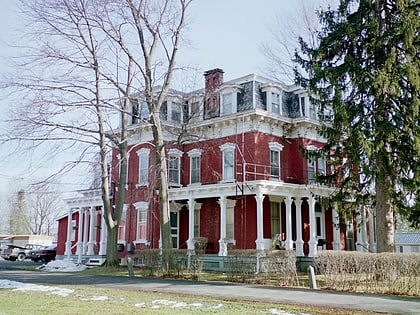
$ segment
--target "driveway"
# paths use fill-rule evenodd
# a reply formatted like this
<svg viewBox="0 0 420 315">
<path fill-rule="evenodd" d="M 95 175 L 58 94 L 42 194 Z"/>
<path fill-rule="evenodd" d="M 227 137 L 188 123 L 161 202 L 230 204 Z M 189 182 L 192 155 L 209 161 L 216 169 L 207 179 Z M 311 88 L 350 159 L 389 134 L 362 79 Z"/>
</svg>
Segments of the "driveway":
<svg viewBox="0 0 420 315">
<path fill-rule="evenodd" d="M 91 285 L 105 287 L 113 287 L 130 290 L 139 290 L 159 292 L 178 293 L 193 295 L 208 296 L 220 298 L 272 302 L 288 304 L 309 305 L 315 305 L 348 309 L 372 311 L 397 314 L 420 314 L 420 298 L 412 297 L 402 297 L 382 295 L 344 293 L 332 291 L 286 288 L 252 285 L 236 284 L 221 282 L 197 282 L 181 280 L 136 278 L 111 276 L 83 275 L 75 273 L 55 273 L 9 270 L 0 270 L 0 279 L 5 279 L 28 283 L 59 285 Z"/>
</svg>

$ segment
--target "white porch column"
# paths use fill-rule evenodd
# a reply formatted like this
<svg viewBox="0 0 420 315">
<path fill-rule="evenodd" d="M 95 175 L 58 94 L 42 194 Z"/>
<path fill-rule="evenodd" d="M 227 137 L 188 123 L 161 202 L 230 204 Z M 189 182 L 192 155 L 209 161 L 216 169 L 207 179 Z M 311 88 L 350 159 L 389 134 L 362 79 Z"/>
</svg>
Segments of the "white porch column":
<svg viewBox="0 0 420 315">
<path fill-rule="evenodd" d="M 226 229 L 226 207 L 227 201 L 225 196 L 221 196 L 219 197 L 220 211 L 220 238 L 218 242 L 219 242 L 219 249 L 218 256 L 227 256 L 227 250 Z"/>
<path fill-rule="evenodd" d="M 80 263 L 81 263 L 82 258 L 83 244 L 82 236 L 83 220 L 83 211 L 85 211 L 81 208 L 79 208 L 78 215 L 78 227 L 77 246 L 77 254 L 78 258 L 77 262 Z"/>
<path fill-rule="evenodd" d="M 369 246 L 369 244 L 367 240 L 367 227 L 366 208 L 364 205 L 361 215 L 361 220 L 362 218 L 361 227 L 361 240 L 360 240 L 364 248 L 364 251 L 368 252 L 370 251 Z"/>
<path fill-rule="evenodd" d="M 68 212 L 67 229 L 67 237 L 65 245 L 65 253 L 64 253 L 67 257 L 68 260 L 70 260 L 71 253 L 72 237 L 73 233 L 72 216 L 72 208 L 69 208 Z"/>
<path fill-rule="evenodd" d="M 288 195 L 285 199 L 286 211 L 286 232 L 285 249 L 288 250 L 293 250 L 293 246 L 292 229 L 292 215 L 291 211 L 293 199 L 289 196 Z"/>
<path fill-rule="evenodd" d="M 94 249 L 95 237 L 94 233 L 95 233 L 94 227 L 95 219 L 95 207 L 93 206 L 92 205 L 89 209 L 89 237 L 88 242 L 87 255 L 94 255 Z"/>
<path fill-rule="evenodd" d="M 101 227 L 100 238 L 100 242 L 99 255 L 106 255 L 107 234 L 107 227 L 105 221 L 104 213 L 102 212 L 104 211 L 102 208 L 101 213 Z"/>
<path fill-rule="evenodd" d="M 309 226 L 310 230 L 309 249 L 309 257 L 313 257 L 317 255 L 318 254 L 317 249 L 317 241 L 316 226 L 315 209 L 315 205 L 316 199 L 312 196 L 311 195 L 308 199 L 309 209 Z"/>
<path fill-rule="evenodd" d="M 333 223 L 333 249 L 336 250 L 341 250 L 340 229 L 339 216 L 336 209 L 337 209 L 337 204 L 335 204 L 332 209 Z"/>
<path fill-rule="evenodd" d="M 188 229 L 189 237 L 187 241 L 187 247 L 188 253 L 192 255 L 195 254 L 194 239 L 194 221 L 195 201 L 191 196 L 187 201 L 188 205 L 189 215 L 189 220 L 188 225 L 189 223 Z"/>
<path fill-rule="evenodd" d="M 295 201 L 296 209 L 296 236 L 297 234 L 296 241 L 296 255 L 299 256 L 304 256 L 303 247 L 304 241 L 303 243 L 302 234 L 302 213 L 301 209 L 302 201 L 300 197 L 296 197 Z"/>
<path fill-rule="evenodd" d="M 264 197 L 261 191 L 257 191 L 257 193 L 255 197 L 257 206 L 257 231 L 256 248 L 258 250 L 262 250 L 264 249 L 263 228 L 263 201 Z"/>
<path fill-rule="evenodd" d="M 83 224 L 83 236 L 82 234 L 83 240 L 83 249 L 82 253 L 85 254 L 87 253 L 88 241 L 88 233 L 89 229 L 88 220 L 88 208 L 84 208 L 83 211 L 83 219 L 84 217 Z"/>
<path fill-rule="evenodd" d="M 373 211 L 373 209 L 369 209 L 369 245 L 370 251 L 376 253 L 376 246 L 375 225 L 376 227 L 375 221 L 375 217 Z"/>
</svg>

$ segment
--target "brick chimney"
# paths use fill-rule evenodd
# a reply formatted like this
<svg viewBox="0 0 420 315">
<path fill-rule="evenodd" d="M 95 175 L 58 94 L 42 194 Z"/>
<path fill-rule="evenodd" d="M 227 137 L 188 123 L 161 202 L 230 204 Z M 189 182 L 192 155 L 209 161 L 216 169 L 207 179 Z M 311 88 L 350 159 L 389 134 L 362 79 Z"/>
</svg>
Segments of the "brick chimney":
<svg viewBox="0 0 420 315">
<path fill-rule="evenodd" d="M 217 68 L 215 69 L 209 70 L 204 73 L 205 81 L 205 91 L 204 114 L 204 119 L 210 119 L 208 118 L 218 117 L 220 114 L 220 96 L 217 90 L 223 83 L 223 76 L 224 70 Z"/>
</svg>

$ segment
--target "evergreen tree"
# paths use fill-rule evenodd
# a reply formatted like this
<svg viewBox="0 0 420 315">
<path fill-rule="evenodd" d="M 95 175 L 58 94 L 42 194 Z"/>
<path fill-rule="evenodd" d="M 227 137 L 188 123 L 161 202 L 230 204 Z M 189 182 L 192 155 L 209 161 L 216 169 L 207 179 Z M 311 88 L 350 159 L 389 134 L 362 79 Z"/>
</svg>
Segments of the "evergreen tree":
<svg viewBox="0 0 420 315">
<path fill-rule="evenodd" d="M 397 211 L 410 219 L 414 226 L 420 223 L 420 132 L 419 128 L 420 82 L 420 33 L 420 2 L 416 0 L 341 0 L 336 11 L 330 8 L 318 13 L 323 27 L 318 34 L 320 41 L 318 47 L 311 47 L 300 39 L 301 53 L 296 53 L 296 61 L 307 71 L 305 76 L 296 72 L 298 82 L 309 89 L 314 97 L 312 101 L 318 104 L 322 114 L 329 108 L 333 109 L 334 115 L 331 121 L 324 121 L 321 132 L 328 142 L 323 152 L 330 154 L 330 162 L 335 166 L 333 174 L 327 177 L 333 183 L 340 182 L 340 189 L 335 197 L 339 200 L 349 202 L 356 207 L 366 203 L 375 208 L 377 228 L 377 252 L 390 252 L 394 250 L 394 219 Z"/>
<path fill-rule="evenodd" d="M 25 190 L 19 190 L 17 194 L 17 199 L 11 202 L 11 208 L 9 216 L 9 231 L 8 231 L 10 235 L 23 235 L 30 234 L 30 231 L 28 215 L 26 205 Z"/>
</svg>

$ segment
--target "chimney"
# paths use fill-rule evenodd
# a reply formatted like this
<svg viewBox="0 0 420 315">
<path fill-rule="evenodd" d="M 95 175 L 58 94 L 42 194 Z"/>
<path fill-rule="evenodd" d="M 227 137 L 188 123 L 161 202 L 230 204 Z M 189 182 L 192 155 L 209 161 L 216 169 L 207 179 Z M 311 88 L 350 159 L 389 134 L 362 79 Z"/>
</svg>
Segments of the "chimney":
<svg viewBox="0 0 420 315">
<path fill-rule="evenodd" d="M 223 83 L 223 76 L 224 70 L 217 68 L 215 69 L 209 70 L 204 73 L 205 81 L 205 91 L 204 114 L 204 119 L 210 119 L 208 118 L 218 117 L 220 114 L 220 96 L 217 90 Z"/>
</svg>

